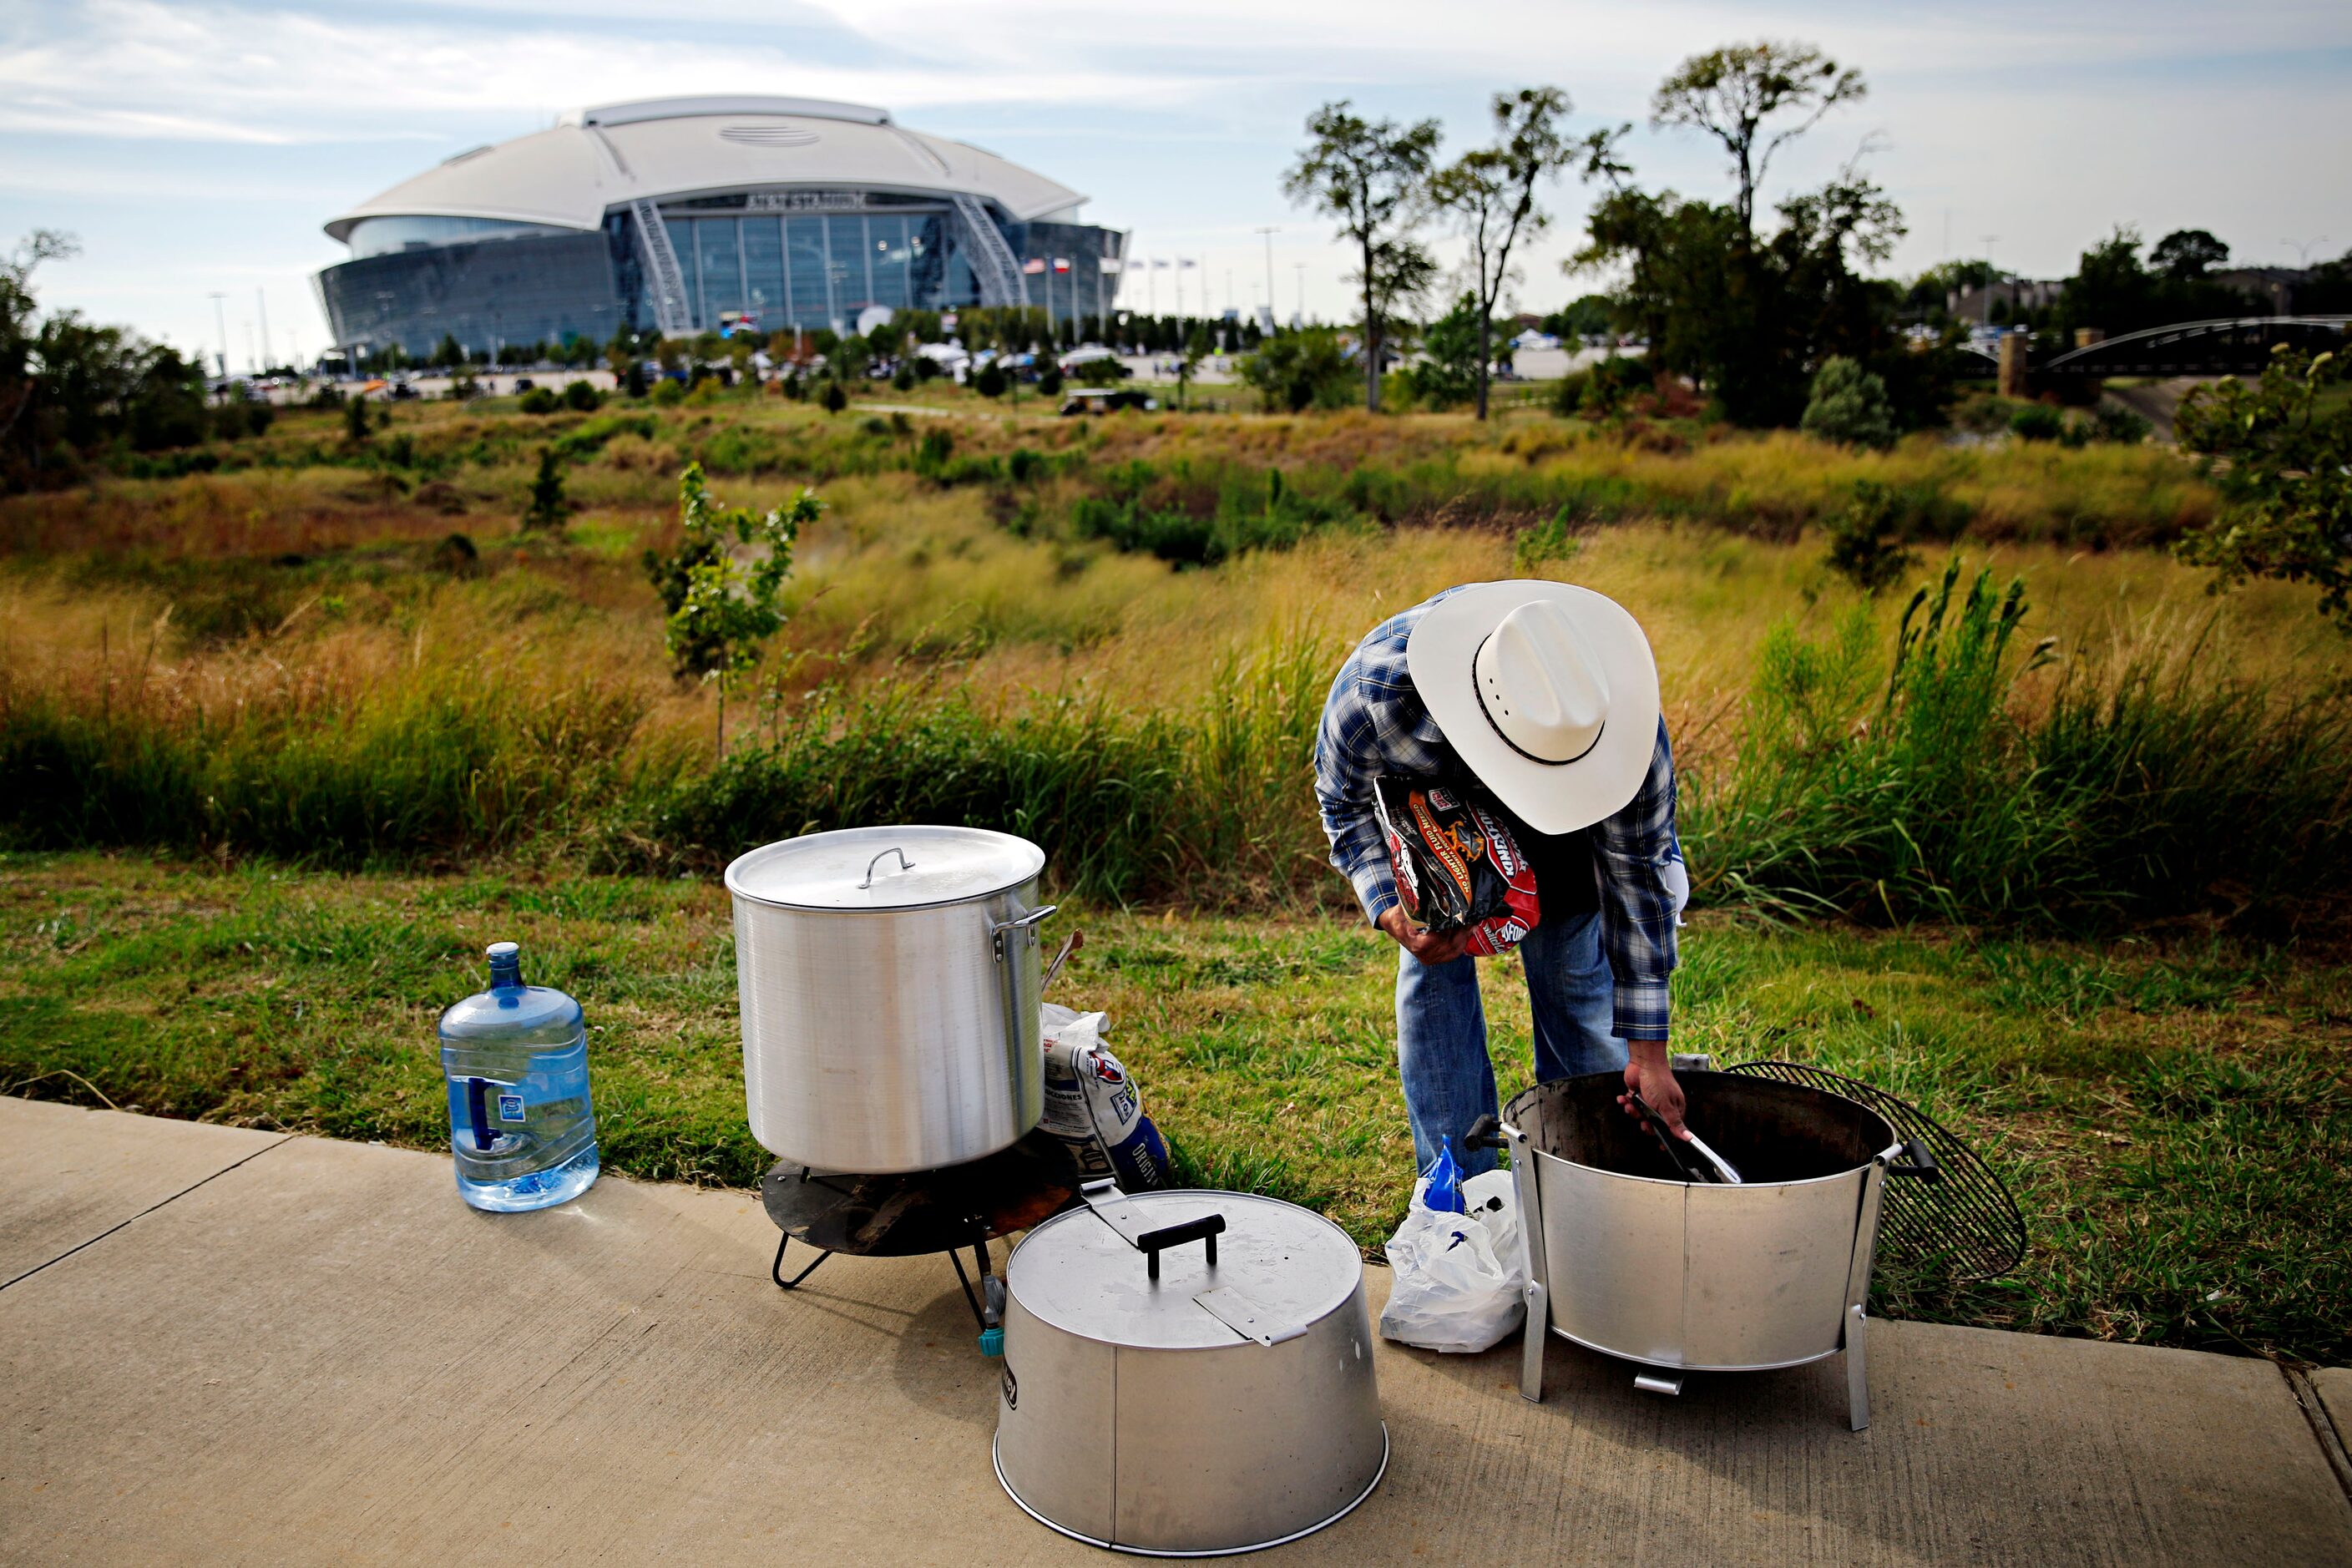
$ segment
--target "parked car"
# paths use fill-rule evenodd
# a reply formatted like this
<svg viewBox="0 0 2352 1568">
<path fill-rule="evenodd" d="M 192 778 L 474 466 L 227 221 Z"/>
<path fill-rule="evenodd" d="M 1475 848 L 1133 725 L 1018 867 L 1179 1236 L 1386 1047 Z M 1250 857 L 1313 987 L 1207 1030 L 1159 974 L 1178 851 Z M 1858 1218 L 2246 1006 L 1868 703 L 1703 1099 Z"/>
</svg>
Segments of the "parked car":
<svg viewBox="0 0 2352 1568">
<path fill-rule="evenodd" d="M 1125 410 L 1153 411 L 1160 406 L 1155 397 L 1139 389 L 1112 388 L 1084 388 L 1070 394 L 1059 410 L 1061 416 L 1072 416 Z"/>
</svg>

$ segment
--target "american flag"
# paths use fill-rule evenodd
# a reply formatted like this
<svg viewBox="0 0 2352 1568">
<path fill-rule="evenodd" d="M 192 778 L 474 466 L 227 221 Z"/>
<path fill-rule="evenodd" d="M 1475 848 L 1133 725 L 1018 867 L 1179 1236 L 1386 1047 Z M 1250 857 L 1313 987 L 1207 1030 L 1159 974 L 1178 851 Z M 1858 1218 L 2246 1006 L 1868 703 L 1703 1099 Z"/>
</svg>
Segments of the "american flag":
<svg viewBox="0 0 2352 1568">
<path fill-rule="evenodd" d="M 1047 268 L 1044 258 L 1033 258 L 1024 261 L 1023 269 L 1024 274 L 1033 276 L 1043 274 Z"/>
</svg>

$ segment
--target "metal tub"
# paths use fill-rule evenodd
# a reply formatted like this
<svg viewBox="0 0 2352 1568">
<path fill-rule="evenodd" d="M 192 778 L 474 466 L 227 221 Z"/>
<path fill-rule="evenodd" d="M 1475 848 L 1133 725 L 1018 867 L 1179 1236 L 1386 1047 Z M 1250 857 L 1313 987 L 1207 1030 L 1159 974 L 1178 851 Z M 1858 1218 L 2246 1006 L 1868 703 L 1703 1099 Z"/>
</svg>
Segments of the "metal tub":
<svg viewBox="0 0 2352 1568">
<path fill-rule="evenodd" d="M 1685 1371 L 1747 1371 L 1790 1367 L 1845 1352 L 1855 1429 L 1868 1423 L 1862 1343 L 1882 1184 L 1890 1171 L 1924 1173 L 1932 1167 L 1894 1164 L 1904 1147 L 1883 1118 L 1851 1100 L 1793 1084 L 1735 1074 L 1682 1072 L 1689 1121 L 1747 1177 L 1743 1186 L 1684 1182 L 1646 1132 L 1616 1104 L 1623 1077 L 1611 1072 L 1538 1085 L 1509 1102 L 1502 1132 L 1512 1152 L 1528 1279 L 1528 1325 L 1521 1392 L 1541 1399 L 1544 1327 L 1574 1342 L 1675 1374 L 1640 1380 L 1644 1386 L 1672 1392 Z"/>
</svg>

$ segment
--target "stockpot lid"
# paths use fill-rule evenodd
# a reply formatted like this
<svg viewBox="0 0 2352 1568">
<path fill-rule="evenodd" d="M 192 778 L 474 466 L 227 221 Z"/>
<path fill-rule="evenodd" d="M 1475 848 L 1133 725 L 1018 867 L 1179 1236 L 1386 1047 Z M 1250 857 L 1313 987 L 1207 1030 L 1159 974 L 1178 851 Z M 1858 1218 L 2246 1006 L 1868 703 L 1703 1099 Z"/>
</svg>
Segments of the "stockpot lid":
<svg viewBox="0 0 2352 1568">
<path fill-rule="evenodd" d="M 982 899 L 1020 886 L 1039 875 L 1046 858 L 1039 847 L 1021 837 L 987 829 L 942 826 L 908 826 L 856 828 L 817 833 L 763 846 L 737 858 L 725 871 L 725 884 L 736 898 L 783 908 L 815 910 L 883 910 L 939 906 Z"/>
<path fill-rule="evenodd" d="M 1126 1348 L 1179 1350 L 1232 1347 L 1259 1333 L 1277 1341 L 1305 1331 L 1347 1304 L 1362 1284 L 1361 1253 L 1340 1228 L 1311 1211 L 1272 1198 L 1229 1192 L 1184 1190 L 1110 1195 L 1129 1207 L 1129 1226 L 1157 1230 L 1221 1214 L 1225 1221 L 1212 1267 L 1199 1240 L 1163 1250 L 1157 1281 L 1150 1277 L 1147 1258 L 1096 1206 L 1076 1207 L 1034 1228 L 1012 1255 L 1006 1268 L 1007 1291 L 1030 1315 L 1072 1334 Z M 1208 1306 L 1195 1300 L 1214 1293 Z"/>
</svg>

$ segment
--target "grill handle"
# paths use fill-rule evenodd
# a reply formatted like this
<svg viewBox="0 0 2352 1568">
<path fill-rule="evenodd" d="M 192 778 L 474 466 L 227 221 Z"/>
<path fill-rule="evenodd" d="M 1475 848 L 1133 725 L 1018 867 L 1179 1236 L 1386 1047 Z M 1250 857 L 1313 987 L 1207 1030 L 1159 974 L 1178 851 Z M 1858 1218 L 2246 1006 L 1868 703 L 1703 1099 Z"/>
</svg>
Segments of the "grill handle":
<svg viewBox="0 0 2352 1568">
<path fill-rule="evenodd" d="M 1460 1142 L 1465 1152 L 1486 1150 L 1501 1150 L 1507 1142 L 1498 1117 L 1489 1114 L 1479 1117 L 1462 1137 Z"/>
<path fill-rule="evenodd" d="M 1217 1262 L 1216 1236 L 1226 1230 L 1226 1220 L 1221 1213 L 1213 1213 L 1194 1219 L 1145 1233 L 1134 1238 L 1133 1245 L 1146 1255 L 1148 1278 L 1154 1282 L 1160 1278 L 1160 1253 L 1164 1249 L 1198 1241 L 1205 1242 L 1206 1263 L 1213 1268 Z"/>
<path fill-rule="evenodd" d="M 1913 1137 L 1906 1141 L 1904 1147 L 1908 1163 L 1888 1163 L 1888 1174 L 1916 1178 L 1930 1184 L 1940 1184 L 1944 1173 L 1929 1147 L 1922 1139 Z"/>
</svg>

